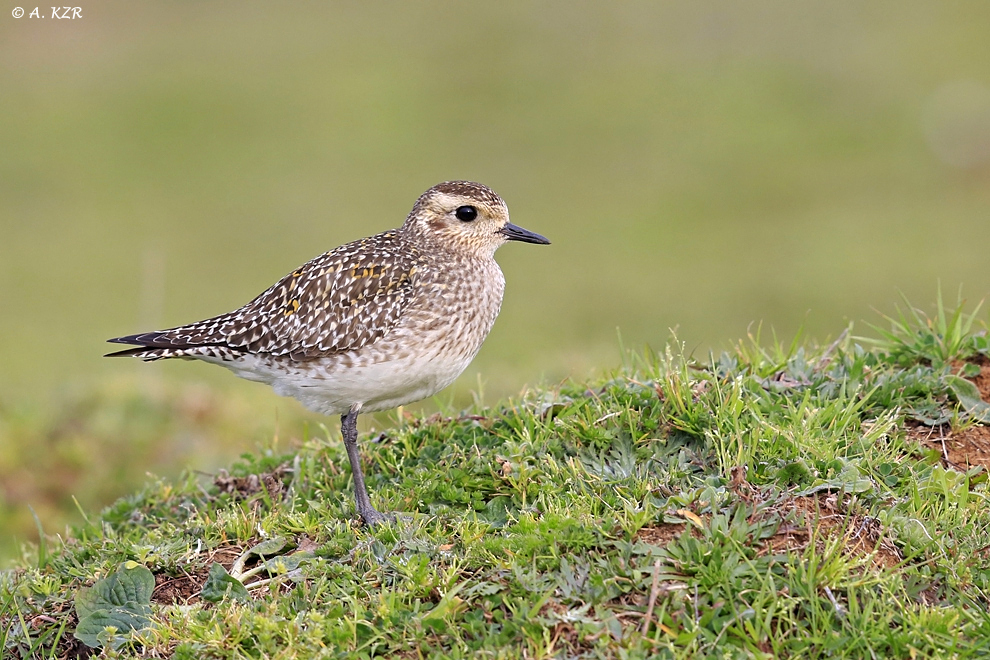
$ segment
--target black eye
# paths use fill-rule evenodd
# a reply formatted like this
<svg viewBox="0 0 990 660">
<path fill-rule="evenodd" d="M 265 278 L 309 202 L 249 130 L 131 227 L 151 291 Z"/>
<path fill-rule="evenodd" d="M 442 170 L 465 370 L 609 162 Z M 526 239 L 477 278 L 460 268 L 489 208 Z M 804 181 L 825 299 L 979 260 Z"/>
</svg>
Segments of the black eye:
<svg viewBox="0 0 990 660">
<path fill-rule="evenodd" d="M 461 206 L 456 209 L 455 215 L 460 221 L 469 222 L 475 220 L 478 214 L 477 209 L 473 206 Z"/>
</svg>

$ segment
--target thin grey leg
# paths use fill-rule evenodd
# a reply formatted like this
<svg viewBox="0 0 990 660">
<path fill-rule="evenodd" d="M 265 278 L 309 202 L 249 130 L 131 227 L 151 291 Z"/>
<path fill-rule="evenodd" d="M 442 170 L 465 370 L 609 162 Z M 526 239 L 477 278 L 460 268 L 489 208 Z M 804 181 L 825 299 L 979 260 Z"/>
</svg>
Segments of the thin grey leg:
<svg viewBox="0 0 990 660">
<path fill-rule="evenodd" d="M 341 416 L 341 430 L 352 471 L 356 509 L 366 525 L 373 526 L 387 519 L 385 515 L 377 511 L 371 504 L 364 481 L 357 444 L 357 423 L 358 411 L 352 410 L 347 414 Z"/>
</svg>

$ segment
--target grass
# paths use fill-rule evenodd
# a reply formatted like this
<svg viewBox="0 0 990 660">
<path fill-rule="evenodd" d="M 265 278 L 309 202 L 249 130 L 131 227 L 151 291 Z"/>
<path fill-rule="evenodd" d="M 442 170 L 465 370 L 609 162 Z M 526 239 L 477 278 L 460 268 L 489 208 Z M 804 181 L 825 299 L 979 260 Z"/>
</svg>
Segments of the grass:
<svg viewBox="0 0 990 660">
<path fill-rule="evenodd" d="M 381 657 L 791 657 L 985 657 L 990 650 L 990 517 L 986 463 L 955 458 L 984 431 L 954 394 L 953 379 L 969 377 L 985 399 L 990 370 L 985 337 L 970 314 L 942 308 L 932 317 L 910 311 L 869 346 L 846 331 L 835 343 L 763 346 L 758 335 L 702 362 L 687 356 L 675 340 L 660 354 L 630 355 L 624 367 L 606 379 L 528 392 L 517 401 L 425 418 L 404 415 L 383 434 L 361 440 L 375 504 L 399 512 L 395 522 L 369 531 L 355 523 L 346 456 L 336 429 L 308 437 L 295 451 L 247 454 L 226 473 L 159 481 L 111 506 L 66 536 L 26 550 L 18 566 L 4 573 L 0 585 L 0 643 L 5 657 L 73 657 L 88 650 L 76 637 L 74 600 L 85 585 L 90 602 L 112 575 L 147 567 L 156 580 L 149 616 L 129 634 L 99 633 L 103 657 L 248 658 Z"/>
</svg>

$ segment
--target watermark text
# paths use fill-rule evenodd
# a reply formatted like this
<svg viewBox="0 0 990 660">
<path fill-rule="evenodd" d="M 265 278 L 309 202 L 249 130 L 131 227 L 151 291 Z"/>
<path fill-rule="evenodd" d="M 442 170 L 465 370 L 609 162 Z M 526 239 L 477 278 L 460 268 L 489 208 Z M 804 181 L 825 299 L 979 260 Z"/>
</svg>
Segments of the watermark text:
<svg viewBox="0 0 990 660">
<path fill-rule="evenodd" d="M 13 18 L 23 18 L 26 14 L 28 18 L 37 18 L 70 19 L 82 19 L 82 7 L 50 7 L 50 12 L 37 7 L 27 13 L 25 9 L 21 7 L 15 7 L 12 12 Z"/>
</svg>

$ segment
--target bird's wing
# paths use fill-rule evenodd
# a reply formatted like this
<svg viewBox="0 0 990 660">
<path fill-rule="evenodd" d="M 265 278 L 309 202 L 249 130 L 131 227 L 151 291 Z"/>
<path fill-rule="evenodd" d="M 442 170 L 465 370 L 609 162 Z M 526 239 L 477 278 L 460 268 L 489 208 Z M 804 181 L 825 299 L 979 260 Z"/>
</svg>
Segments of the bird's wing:
<svg viewBox="0 0 990 660">
<path fill-rule="evenodd" d="M 387 232 L 334 249 L 316 258 L 289 274 L 242 308 L 214 318 L 168 330 L 119 338 L 110 341 L 164 349 L 189 349 L 200 346 L 220 347 L 237 352 L 261 353 L 303 360 L 354 350 L 375 342 L 395 326 L 412 297 L 418 259 L 408 246 L 400 245 L 395 232 Z M 146 358 L 167 357 L 171 355 L 146 356 L 137 348 L 122 353 Z"/>
</svg>

